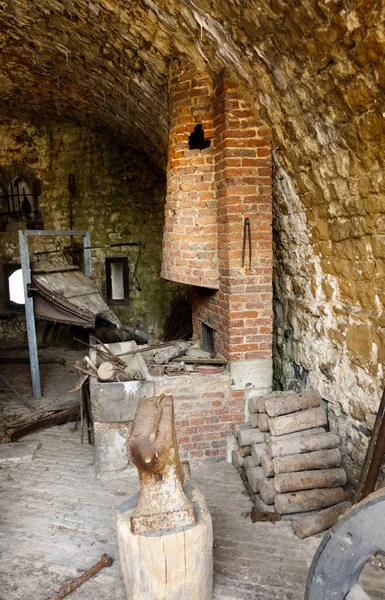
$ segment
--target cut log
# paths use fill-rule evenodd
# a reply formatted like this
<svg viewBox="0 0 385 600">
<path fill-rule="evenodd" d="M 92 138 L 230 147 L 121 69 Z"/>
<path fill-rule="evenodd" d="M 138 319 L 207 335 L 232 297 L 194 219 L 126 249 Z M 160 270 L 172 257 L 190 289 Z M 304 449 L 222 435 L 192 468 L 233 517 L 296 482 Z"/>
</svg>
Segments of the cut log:
<svg viewBox="0 0 385 600">
<path fill-rule="evenodd" d="M 351 502 L 342 502 L 334 506 L 325 509 L 315 514 L 295 519 L 292 524 L 295 535 L 301 539 L 303 539 L 315 534 L 320 533 L 333 526 L 336 520 L 348 510 L 351 506 Z"/>
<path fill-rule="evenodd" d="M 257 400 L 257 409 L 258 413 L 264 413 L 266 412 L 265 407 L 265 397 L 259 397 Z"/>
<path fill-rule="evenodd" d="M 274 503 L 276 511 L 280 514 L 291 514 L 316 510 L 334 505 L 345 501 L 345 493 L 342 487 L 337 488 L 317 489 L 300 491 L 293 493 L 277 494 L 275 497 Z"/>
<path fill-rule="evenodd" d="M 266 396 L 254 397 L 250 399 L 249 404 L 249 411 L 252 413 L 264 413 L 266 412 L 265 407 L 265 398 Z"/>
<path fill-rule="evenodd" d="M 240 447 L 239 450 L 240 453 L 243 458 L 247 457 L 247 456 L 251 455 L 251 445 L 247 445 L 247 446 Z"/>
<path fill-rule="evenodd" d="M 269 430 L 269 428 L 268 417 L 266 413 L 262 413 L 258 414 L 258 427 L 260 431 L 264 432 L 268 432 Z"/>
<path fill-rule="evenodd" d="M 304 430 L 316 427 L 327 425 L 327 418 L 325 413 L 321 407 L 305 410 L 287 415 L 274 418 L 269 418 L 269 428 L 272 435 L 277 436 Z"/>
<path fill-rule="evenodd" d="M 327 450 L 320 450 L 312 452 L 300 454 L 296 454 L 282 457 L 277 457 L 273 459 L 273 467 L 276 474 L 293 472 L 304 471 L 315 469 L 323 469 L 337 467 L 341 465 L 342 460 L 339 448 L 335 448 Z"/>
<path fill-rule="evenodd" d="M 253 444 L 251 447 L 251 455 L 253 456 L 255 465 L 260 465 L 261 463 L 262 457 L 267 455 L 267 445 L 265 442 L 258 444 Z"/>
<path fill-rule="evenodd" d="M 317 391 L 310 390 L 295 394 L 278 397 L 273 397 L 265 400 L 266 411 L 269 417 L 276 417 L 320 406 L 322 399 L 320 395 Z"/>
<path fill-rule="evenodd" d="M 167 363 L 173 359 L 180 356 L 191 346 L 191 342 L 178 341 L 173 345 L 158 351 L 154 358 L 154 362 L 158 364 L 163 364 Z"/>
<path fill-rule="evenodd" d="M 274 477 L 275 474 L 274 469 L 273 460 L 267 455 L 266 455 L 262 457 L 261 462 L 262 467 L 264 474 L 266 478 Z"/>
<path fill-rule="evenodd" d="M 257 467 L 253 467 L 246 470 L 246 472 L 247 478 L 251 488 L 254 493 L 258 493 L 259 492 L 260 480 L 264 477 L 262 468 L 261 467 Z"/>
<path fill-rule="evenodd" d="M 249 417 L 250 423 L 250 425 L 254 428 L 258 427 L 258 423 L 259 417 L 258 413 L 250 413 L 250 419 Z"/>
<path fill-rule="evenodd" d="M 296 454 L 312 452 L 320 450 L 325 450 L 339 447 L 340 443 L 340 439 L 338 435 L 331 433 L 323 433 L 313 435 L 306 432 L 311 432 L 314 430 L 307 430 L 301 433 L 305 435 L 299 435 L 293 438 L 285 439 L 285 436 L 274 438 L 269 442 L 268 449 L 269 455 L 275 457 L 282 457 Z"/>
<path fill-rule="evenodd" d="M 245 446 L 250 445 L 254 443 L 260 443 L 264 441 L 264 434 L 257 429 L 251 427 L 246 429 L 240 429 L 238 435 L 238 439 L 240 446 Z"/>
<path fill-rule="evenodd" d="M 236 469 L 238 469 L 243 466 L 244 462 L 244 459 L 241 455 L 239 451 L 240 450 L 233 450 L 231 455 L 232 459 L 232 463 Z"/>
<path fill-rule="evenodd" d="M 310 471 L 304 471 L 296 473 L 283 473 L 275 475 L 274 480 L 275 489 L 279 493 L 293 492 L 301 490 L 307 490 L 321 488 L 330 488 L 342 486 L 346 484 L 347 478 L 345 470 L 342 468 L 335 468 L 331 469 L 327 469 Z"/>
<path fill-rule="evenodd" d="M 265 478 L 260 481 L 259 492 L 264 503 L 268 505 L 274 504 L 274 499 L 276 495 L 276 491 L 274 485 L 274 483 L 272 479 Z"/>
<path fill-rule="evenodd" d="M 253 397 L 249 399 L 248 408 L 249 408 L 249 412 L 254 414 L 257 413 L 258 413 L 258 403 L 259 397 Z"/>
<path fill-rule="evenodd" d="M 105 382 L 110 382 L 117 381 L 118 376 L 122 371 L 118 370 L 114 364 L 108 361 L 104 361 L 106 362 L 101 363 L 97 371 L 98 379 Z"/>
<path fill-rule="evenodd" d="M 244 467 L 246 470 L 255 467 L 255 465 L 253 457 L 250 455 L 244 458 Z"/>
<path fill-rule="evenodd" d="M 276 442 L 282 442 L 287 440 L 305 436 L 313 435 L 317 435 L 325 432 L 325 427 L 314 427 L 316 428 L 311 428 L 304 430 L 291 433 L 280 436 L 275 436 L 270 434 L 270 438 L 269 441 Z"/>
<path fill-rule="evenodd" d="M 243 429 L 249 428 L 249 424 L 242 422 L 237 422 L 233 424 L 233 432 L 234 436 L 238 441 L 238 435 L 240 430 Z"/>
</svg>

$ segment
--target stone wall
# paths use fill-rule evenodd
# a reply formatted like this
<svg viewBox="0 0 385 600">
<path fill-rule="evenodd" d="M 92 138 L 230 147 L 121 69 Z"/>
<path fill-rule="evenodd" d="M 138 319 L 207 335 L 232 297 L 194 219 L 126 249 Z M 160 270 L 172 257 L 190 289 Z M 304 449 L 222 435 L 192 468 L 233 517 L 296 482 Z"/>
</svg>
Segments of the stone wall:
<svg viewBox="0 0 385 600">
<path fill-rule="evenodd" d="M 133 325 L 139 318 L 143 330 L 159 336 L 168 310 L 171 285 L 160 279 L 161 244 L 164 218 L 165 183 L 163 174 L 155 169 L 144 155 L 104 134 L 71 124 L 50 124 L 44 127 L 36 127 L 28 123 L 9 121 L 0 126 L 0 168 L 12 168 L 16 172 L 18 168 L 27 168 L 34 173 L 41 183 L 39 202 L 45 229 L 70 229 L 72 220 L 72 229 L 89 230 L 92 245 L 114 244 L 134 241 L 144 243 L 137 272 L 141 292 L 136 282 L 130 281 L 129 306 L 113 306 L 114 311 L 125 324 Z M 139 248 L 122 248 L 94 249 L 92 255 L 93 276 L 99 288 L 105 295 L 105 256 L 128 256 L 131 280 Z M 12 220 L 0 235 L 1 277 L 3 276 L 2 263 L 19 263 L 19 254 L 17 230 L 26 228 L 26 221 Z M 32 251 L 63 247 L 69 244 L 69 238 L 32 240 Z M 5 318 L 3 330 L 7 339 L 21 335 L 23 331 L 10 327 Z M 68 186 L 68 174 L 74 174 L 76 190 L 70 209 L 71 196 Z M 0 282 L 0 310 L 5 311 L 4 286 Z"/>
<path fill-rule="evenodd" d="M 335 428 L 340 432 L 348 470 L 355 479 L 364 454 L 383 386 L 384 344 L 384 216 L 385 212 L 384 143 L 385 130 L 384 3 L 371 0 L 355 3 L 333 0 L 304 0 L 296 3 L 279 0 L 213 2 L 209 0 L 141 0 L 121 2 L 117 0 L 81 0 L 68 6 L 51 0 L 25 2 L 14 0 L 13 10 L 1 9 L 3 111 L 15 115 L 27 110 L 35 116 L 72 115 L 84 122 L 94 119 L 120 132 L 122 125 L 143 147 L 164 157 L 167 139 L 166 77 L 169 60 L 183 54 L 201 69 L 207 68 L 214 76 L 227 67 L 243 81 L 270 127 L 274 146 L 275 196 L 275 272 L 276 384 L 281 387 L 310 386 L 317 387 L 328 402 Z"/>
</svg>

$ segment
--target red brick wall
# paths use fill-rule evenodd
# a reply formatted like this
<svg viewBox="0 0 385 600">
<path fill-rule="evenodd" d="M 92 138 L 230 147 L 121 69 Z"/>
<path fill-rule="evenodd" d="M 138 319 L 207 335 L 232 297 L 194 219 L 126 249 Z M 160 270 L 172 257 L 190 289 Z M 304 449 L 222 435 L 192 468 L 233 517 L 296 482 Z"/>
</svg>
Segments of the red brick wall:
<svg viewBox="0 0 385 600">
<path fill-rule="evenodd" d="M 240 85 L 224 73 L 214 83 L 208 76 L 176 61 L 170 70 L 169 91 L 170 120 L 166 220 L 164 236 L 162 277 L 193 285 L 193 324 L 196 335 L 202 337 L 202 321 L 215 328 L 216 349 L 230 360 L 230 371 L 223 375 L 222 388 L 216 387 L 218 382 L 209 376 L 200 380 L 189 377 L 183 385 L 179 377 L 166 385 L 166 392 L 174 395 L 178 436 L 182 456 L 193 458 L 225 455 L 225 435 L 230 423 L 243 419 L 243 390 L 249 385 L 259 386 L 257 364 L 268 363 L 272 353 L 272 214 L 271 153 L 269 129 L 258 115 L 254 106 Z M 201 121 L 206 135 L 212 138 L 210 148 L 202 150 L 188 150 L 188 136 Z M 250 266 L 247 243 L 245 261 L 242 267 L 242 251 L 245 218 L 250 220 L 252 253 Z M 242 364 L 233 384 L 234 362 Z M 270 386 L 268 373 L 259 387 L 266 389 Z M 240 376 L 244 364 L 246 360 L 245 376 Z"/>
<path fill-rule="evenodd" d="M 213 375 L 194 374 L 181 377 L 163 377 L 156 382 L 156 394 L 172 394 L 174 401 L 178 446 L 181 459 L 209 459 L 213 457 L 222 458 L 226 455 L 226 441 L 225 437 L 234 421 L 240 421 L 243 417 L 243 392 L 238 393 L 234 398 L 231 389 L 231 378 L 229 372 Z"/>
<path fill-rule="evenodd" d="M 161 276 L 174 281 L 218 289 L 217 250 L 217 230 L 215 185 L 214 144 L 203 150 L 189 150 L 188 138 L 197 124 L 202 124 L 205 138 L 212 138 L 212 81 L 208 76 L 175 60 L 170 68 L 169 83 L 169 139 L 167 181 L 167 194 L 165 212 L 165 225 L 163 243 L 163 259 Z"/>
<path fill-rule="evenodd" d="M 259 117 L 236 83 L 222 75 L 216 86 L 214 102 L 214 135 L 216 148 L 215 165 L 218 235 L 219 292 L 214 293 L 195 289 L 193 308 L 194 331 L 201 335 L 201 319 L 213 325 L 218 331 L 216 335 L 217 349 L 231 360 L 267 358 L 271 356 L 272 340 L 272 212 L 271 157 L 269 129 Z M 250 268 L 247 242 L 244 267 L 242 267 L 242 256 L 244 224 L 246 217 L 250 222 L 252 255 Z"/>
</svg>

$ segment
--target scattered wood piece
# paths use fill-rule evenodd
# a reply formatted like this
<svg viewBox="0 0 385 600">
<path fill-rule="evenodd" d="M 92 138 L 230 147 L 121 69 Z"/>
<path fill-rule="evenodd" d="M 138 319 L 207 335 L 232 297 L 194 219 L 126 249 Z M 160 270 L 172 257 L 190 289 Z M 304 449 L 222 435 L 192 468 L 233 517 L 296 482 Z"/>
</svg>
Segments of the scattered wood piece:
<svg viewBox="0 0 385 600">
<path fill-rule="evenodd" d="M 97 372 L 97 367 L 95 363 L 91 360 L 89 356 L 84 356 L 84 359 L 83 359 L 87 364 L 88 366 L 92 368 L 93 371 Z"/>
<path fill-rule="evenodd" d="M 13 425 L 12 427 L 6 428 L 5 435 L 1 438 L 1 442 L 12 442 L 26 436 L 39 430 L 66 423 L 76 421 L 79 413 L 79 406 L 77 405 L 66 409 L 51 411 L 35 416 L 33 416 L 31 420 Z"/>
<path fill-rule="evenodd" d="M 313 430 L 308 430 L 301 435 L 292 438 L 282 439 L 287 436 L 282 436 L 282 438 L 272 438 L 268 445 L 268 451 L 271 457 L 282 457 L 292 455 L 336 448 L 340 447 L 340 439 L 338 435 L 324 432 L 312 435 L 308 433 L 308 432 Z"/>
<path fill-rule="evenodd" d="M 176 342 L 166 342 L 168 343 L 164 343 L 155 345 L 146 345 L 146 347 L 139 347 L 136 349 L 124 352 L 119 353 L 114 356 L 119 357 L 123 357 L 139 353 L 144 353 L 159 350 L 172 345 Z"/>
<path fill-rule="evenodd" d="M 313 427 L 317 427 L 327 425 L 327 416 L 321 407 L 309 409 L 283 416 L 273 418 L 269 418 L 269 429 L 274 436 L 277 436 L 308 429 Z"/>
<path fill-rule="evenodd" d="M 275 475 L 274 480 L 274 485 L 277 492 L 280 493 L 295 492 L 301 490 L 307 490 L 321 488 L 332 488 L 342 486 L 346 484 L 347 478 L 345 470 L 342 468 L 333 468 L 329 469 L 324 469 L 305 471 L 294 473 L 283 473 Z"/>
<path fill-rule="evenodd" d="M 72 582 L 60 588 L 60 590 L 45 600 L 60 600 L 82 585 L 86 581 L 98 572 L 105 567 L 110 567 L 113 563 L 113 559 L 109 555 L 105 553 L 101 558 L 94 566 L 87 570 L 80 576 Z"/>
<path fill-rule="evenodd" d="M 260 510 L 257 506 L 253 506 L 250 515 L 253 523 L 263 521 L 275 522 L 279 521 L 281 517 L 278 513 L 264 512 Z"/>
<path fill-rule="evenodd" d="M 273 395 L 265 398 L 266 411 L 269 417 L 276 417 L 320 406 L 322 399 L 320 395 L 317 391 L 310 390 L 293 394 L 276 396 Z"/>
<path fill-rule="evenodd" d="M 333 526 L 336 520 L 348 510 L 351 506 L 351 502 L 342 502 L 331 507 L 324 509 L 317 513 L 294 519 L 292 524 L 295 535 L 301 539 L 303 539 L 315 534 L 320 533 Z"/>
<path fill-rule="evenodd" d="M 164 364 L 174 359 L 181 356 L 191 344 L 191 342 L 180 341 L 173 344 L 173 345 L 163 349 L 156 353 L 154 357 L 154 362 L 157 364 Z"/>
<path fill-rule="evenodd" d="M 89 375 L 90 374 L 82 372 L 84 373 L 81 373 L 76 384 L 71 388 L 68 391 L 67 389 L 67 393 L 71 393 L 74 392 L 79 391 L 87 380 L 88 380 Z"/>
<path fill-rule="evenodd" d="M 175 362 L 184 362 L 187 364 L 210 364 L 223 365 L 227 364 L 227 360 L 223 358 L 202 358 L 187 356 L 179 356 L 181 357 L 176 357 L 174 358 Z"/>
<path fill-rule="evenodd" d="M 299 491 L 292 493 L 277 494 L 275 497 L 274 503 L 276 511 L 281 514 L 291 514 L 316 510 L 334 505 L 345 501 L 345 493 L 342 487 L 337 488 L 317 489 Z"/>
<path fill-rule="evenodd" d="M 306 471 L 314 469 L 323 469 L 337 467 L 341 466 L 342 458 L 339 448 L 332 448 L 334 449 L 322 450 L 301 454 L 297 454 L 281 457 L 277 457 L 273 459 L 273 468 L 276 474 L 302 471 Z"/>
<path fill-rule="evenodd" d="M 264 434 L 257 429 L 250 427 L 244 429 L 240 429 L 238 433 L 238 439 L 240 446 L 250 445 L 254 443 L 259 443 L 264 442 Z"/>
</svg>

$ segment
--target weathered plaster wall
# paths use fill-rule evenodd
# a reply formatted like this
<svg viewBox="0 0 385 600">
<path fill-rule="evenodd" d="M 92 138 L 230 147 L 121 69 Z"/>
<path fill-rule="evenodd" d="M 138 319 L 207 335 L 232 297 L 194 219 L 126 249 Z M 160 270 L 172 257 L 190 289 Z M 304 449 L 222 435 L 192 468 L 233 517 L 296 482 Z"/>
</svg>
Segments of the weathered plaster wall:
<svg viewBox="0 0 385 600">
<path fill-rule="evenodd" d="M 139 241 L 145 244 L 140 260 L 137 273 L 142 291 L 138 291 L 134 282 L 131 286 L 128 306 L 113 308 L 125 324 L 134 324 L 139 318 L 143 329 L 159 335 L 168 309 L 170 284 L 160 279 L 161 243 L 162 238 L 165 183 L 162 173 L 155 169 L 144 155 L 126 147 L 109 136 L 72 124 L 50 124 L 45 127 L 36 127 L 24 122 L 9 121 L 0 126 L 0 167 L 21 164 L 33 170 L 42 183 L 42 193 L 39 199 L 39 207 L 43 215 L 45 229 L 70 229 L 70 195 L 68 187 L 68 174 L 75 174 L 76 194 L 72 201 L 73 229 L 89 230 L 92 245 Z M 131 277 L 139 248 L 123 248 L 97 249 L 92 252 L 93 266 L 93 275 L 99 288 L 105 293 L 105 256 L 128 256 Z M 7 231 L 0 234 L 0 254 L 5 262 L 19 262 L 17 230 L 26 226 L 22 221 L 8 223 Z M 63 247 L 69 244 L 69 238 L 61 238 L 59 242 L 54 239 L 34 241 L 34 250 L 55 249 L 58 243 Z M 1 290 L 4 310 L 3 287 Z"/>
</svg>

